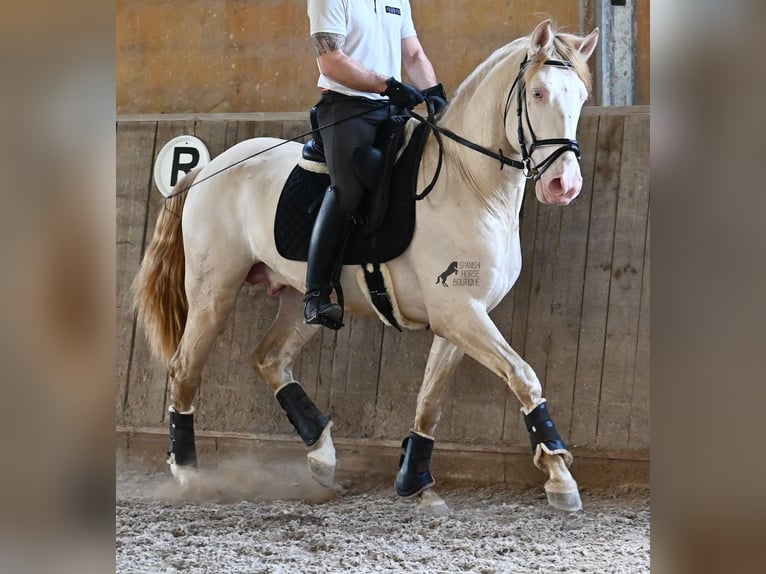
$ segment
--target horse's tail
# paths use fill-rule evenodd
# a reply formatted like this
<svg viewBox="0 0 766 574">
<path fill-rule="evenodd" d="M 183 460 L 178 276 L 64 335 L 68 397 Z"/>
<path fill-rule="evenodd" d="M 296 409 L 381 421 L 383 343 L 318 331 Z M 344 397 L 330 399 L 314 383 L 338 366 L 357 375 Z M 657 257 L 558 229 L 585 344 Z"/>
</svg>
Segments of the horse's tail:
<svg viewBox="0 0 766 574">
<path fill-rule="evenodd" d="M 173 192 L 178 194 L 166 200 L 165 207 L 161 209 L 156 222 L 153 236 L 148 246 L 134 282 L 134 306 L 138 312 L 138 320 L 143 327 L 151 349 L 154 355 L 162 360 L 167 368 L 178 346 L 185 327 L 188 309 L 188 303 L 184 287 L 185 269 L 185 257 L 182 233 L 181 216 L 188 192 L 177 192 L 191 186 L 200 170 L 196 169 L 191 171 L 178 183 Z"/>
</svg>

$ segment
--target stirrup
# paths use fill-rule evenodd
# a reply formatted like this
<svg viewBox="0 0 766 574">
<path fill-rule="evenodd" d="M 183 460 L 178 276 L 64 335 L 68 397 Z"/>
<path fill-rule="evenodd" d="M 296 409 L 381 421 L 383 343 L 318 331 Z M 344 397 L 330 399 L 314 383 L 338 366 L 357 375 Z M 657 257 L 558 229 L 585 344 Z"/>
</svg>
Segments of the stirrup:
<svg viewBox="0 0 766 574">
<path fill-rule="evenodd" d="M 303 300 L 305 304 L 304 309 L 304 317 L 306 324 L 318 324 L 333 330 L 339 330 L 344 326 L 343 319 L 343 306 L 331 302 L 321 303 L 322 294 L 320 290 L 313 290 L 306 293 Z"/>
</svg>

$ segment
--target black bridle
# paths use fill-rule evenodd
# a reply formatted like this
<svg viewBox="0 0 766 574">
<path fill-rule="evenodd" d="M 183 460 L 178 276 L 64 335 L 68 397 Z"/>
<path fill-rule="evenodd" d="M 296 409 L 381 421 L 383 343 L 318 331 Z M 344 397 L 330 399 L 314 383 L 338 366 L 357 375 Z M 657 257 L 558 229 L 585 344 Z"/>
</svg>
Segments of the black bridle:
<svg viewBox="0 0 766 574">
<path fill-rule="evenodd" d="M 557 158 L 568 151 L 572 151 L 579 160 L 580 156 L 579 145 L 577 141 L 566 138 L 554 138 L 538 140 L 532 127 L 526 103 L 526 84 L 523 78 L 524 72 L 529 62 L 525 56 L 516 78 L 507 96 L 503 119 L 505 125 L 510 107 L 513 90 L 517 85 L 517 104 L 518 136 L 524 173 L 528 180 L 531 176 L 536 180 L 548 169 Z M 538 164 L 534 165 L 531 156 L 535 149 L 550 146 L 560 146 Z M 547 59 L 544 65 L 571 69 L 575 68 L 570 61 Z M 523 110 L 531 140 L 531 144 L 527 150 L 526 142 L 522 122 L 522 110 Z"/>
<path fill-rule="evenodd" d="M 521 161 L 506 157 L 500 148 L 497 153 L 473 142 L 447 129 L 435 124 L 432 114 L 426 119 L 413 112 L 409 114 L 430 127 L 439 144 L 439 157 L 434 177 L 429 185 L 419 194 L 415 195 L 416 200 L 424 198 L 434 187 L 440 171 L 442 162 L 442 141 L 440 136 L 443 135 L 464 146 L 499 161 L 501 171 L 505 165 L 521 170 L 525 177 L 537 181 L 548 168 L 563 154 L 571 150 L 579 160 L 580 152 L 577 140 L 562 138 L 538 139 L 532 127 L 526 103 L 526 84 L 523 76 L 529 61 L 525 55 L 518 73 L 508 92 L 503 115 L 503 124 L 506 126 L 514 89 L 517 95 L 518 137 L 521 157 Z M 531 155 L 538 147 L 559 146 L 539 163 L 535 164 Z M 565 60 L 547 59 L 543 65 L 574 69 L 573 63 Z M 524 116 L 531 139 L 531 143 L 528 148 L 522 122 L 522 115 Z"/>
</svg>

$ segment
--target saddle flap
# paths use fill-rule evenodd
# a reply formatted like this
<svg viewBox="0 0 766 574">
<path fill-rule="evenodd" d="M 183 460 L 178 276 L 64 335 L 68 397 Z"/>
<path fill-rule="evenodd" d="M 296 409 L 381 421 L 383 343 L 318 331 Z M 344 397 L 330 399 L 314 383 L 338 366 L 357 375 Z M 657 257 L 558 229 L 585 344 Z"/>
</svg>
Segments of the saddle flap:
<svg viewBox="0 0 766 574">
<path fill-rule="evenodd" d="M 353 157 L 355 171 L 366 191 L 358 210 L 358 221 L 357 225 L 363 235 L 369 235 L 373 233 L 379 228 L 385 217 L 389 201 L 389 189 L 397 153 L 403 142 L 405 125 L 410 117 L 406 115 L 392 117 L 379 127 L 378 132 L 374 146 L 363 146 L 355 150 Z"/>
</svg>

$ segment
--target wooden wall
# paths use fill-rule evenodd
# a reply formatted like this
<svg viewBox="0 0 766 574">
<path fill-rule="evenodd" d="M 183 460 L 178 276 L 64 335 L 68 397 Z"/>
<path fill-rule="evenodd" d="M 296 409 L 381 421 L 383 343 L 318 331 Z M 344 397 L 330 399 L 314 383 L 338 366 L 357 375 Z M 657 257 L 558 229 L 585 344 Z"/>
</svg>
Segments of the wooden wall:
<svg viewBox="0 0 766 574">
<path fill-rule="evenodd" d="M 116 6 L 116 107 L 119 114 L 158 113 L 228 113 L 305 111 L 318 100 L 317 73 L 314 51 L 310 43 L 306 0 L 184 0 L 118 0 Z M 531 33 L 536 24 L 548 16 L 569 32 L 579 32 L 581 0 L 560 0 L 544 2 L 533 0 L 412 0 L 413 15 L 421 41 L 448 93 L 452 94 L 461 81 L 492 52 L 515 38 Z M 638 0 L 639 26 L 639 103 L 649 104 L 649 21 L 649 0 Z M 592 0 L 587 0 L 582 18 L 586 33 L 594 28 Z"/>
<path fill-rule="evenodd" d="M 574 204 L 563 209 L 539 204 L 529 192 L 525 200 L 522 227 L 523 270 L 517 285 L 491 315 L 513 346 L 536 369 L 561 433 L 575 451 L 594 457 L 647 460 L 649 445 L 649 108 L 585 108 L 579 128 L 584 189 Z M 302 114 L 268 114 L 243 116 L 192 116 L 188 118 L 122 117 L 117 121 L 117 259 L 118 263 L 117 424 L 125 433 L 141 429 L 164 435 L 166 403 L 166 374 L 150 356 L 142 332 L 137 332 L 128 292 L 163 199 L 152 181 L 153 159 L 163 144 L 176 135 L 194 134 L 205 142 L 213 156 L 240 140 L 259 135 L 290 138 L 308 129 Z M 349 444 L 395 444 L 409 431 L 431 338 L 427 331 L 400 333 L 375 321 L 354 319 L 340 332 L 324 331 L 306 347 L 295 374 L 316 402 L 335 422 L 334 435 Z M 265 384 L 259 381 L 248 364 L 248 356 L 275 313 L 277 301 L 249 285 L 244 290 L 206 368 L 198 402 L 197 428 L 214 436 L 235 432 L 246 435 L 294 437 L 293 431 Z M 529 453 L 529 445 L 518 402 L 503 382 L 470 358 L 464 359 L 448 392 L 442 422 L 437 430 L 437 445 L 450 444 L 456 449 Z M 200 449 L 221 447 L 202 439 Z"/>
</svg>

